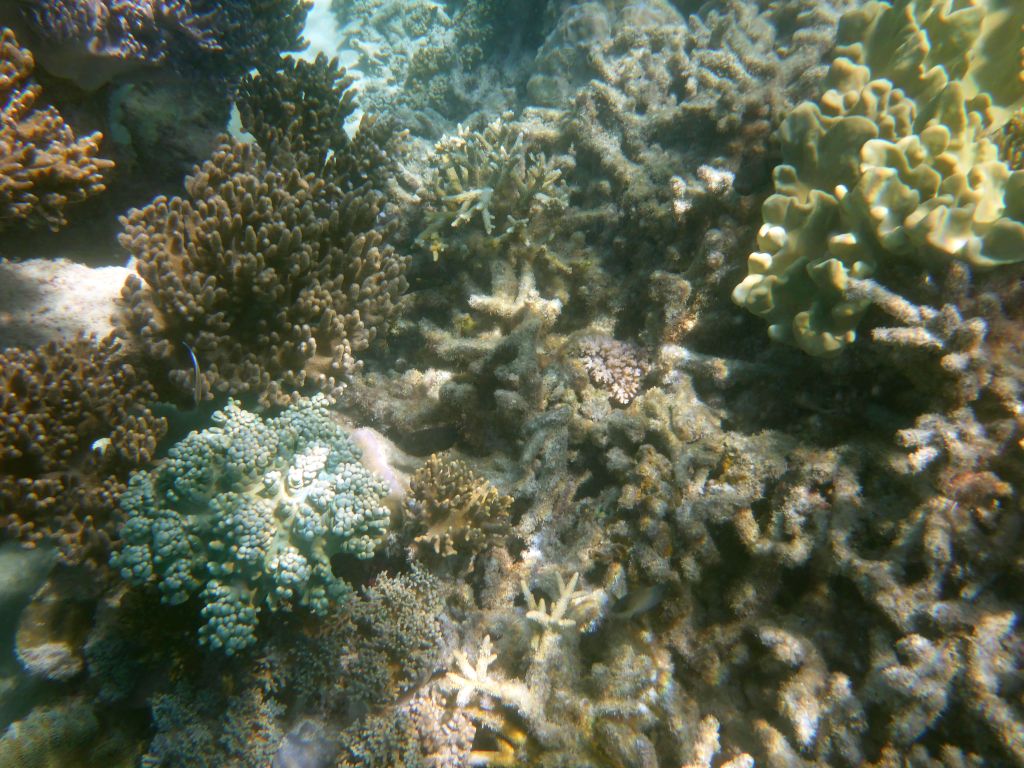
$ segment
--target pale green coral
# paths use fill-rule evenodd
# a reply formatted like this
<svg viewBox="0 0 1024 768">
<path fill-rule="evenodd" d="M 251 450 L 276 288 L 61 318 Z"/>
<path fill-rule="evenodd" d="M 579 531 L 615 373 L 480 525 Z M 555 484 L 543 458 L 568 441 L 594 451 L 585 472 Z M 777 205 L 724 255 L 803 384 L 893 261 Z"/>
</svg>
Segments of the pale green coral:
<svg viewBox="0 0 1024 768">
<path fill-rule="evenodd" d="M 165 603 L 178 604 L 198 594 L 205 623 L 200 629 L 200 642 L 231 654 L 254 644 L 259 612 L 264 607 L 273 611 L 302 606 L 321 616 L 351 589 L 331 572 L 330 557 L 342 553 L 369 559 L 382 539 L 390 514 L 382 502 L 389 489 L 358 463 L 359 451 L 328 413 L 329 399 L 319 394 L 289 407 L 277 418 L 265 419 L 241 409 L 234 400 L 213 416 L 215 427 L 192 433 L 170 450 L 166 459 L 155 471 L 136 473 L 119 501 L 128 518 L 120 533 L 125 544 L 110 562 L 127 579 L 139 585 L 155 583 Z"/>
<path fill-rule="evenodd" d="M 939 269 L 953 259 L 984 269 L 1024 260 L 1024 172 L 1013 170 L 1001 156 L 994 135 L 1024 96 L 1020 54 L 1024 41 L 1024 6 L 1001 0 L 973 0 L 958 5 L 946 0 L 899 0 L 894 3 L 872 1 L 842 17 L 837 54 L 826 81 L 829 88 L 817 104 L 804 102 L 789 115 L 779 131 L 785 164 L 775 168 L 775 193 L 765 203 L 757 251 L 748 258 L 749 275 L 733 290 L 733 301 L 769 321 L 769 335 L 818 356 L 836 354 L 853 341 L 869 300 L 849 292 L 851 280 L 876 277 L 881 264 L 908 261 L 924 269 Z"/>
<path fill-rule="evenodd" d="M 435 167 L 431 180 L 421 193 L 427 208 L 427 226 L 417 239 L 424 242 L 445 229 L 464 227 L 478 218 L 486 235 L 497 238 L 523 230 L 533 215 L 547 207 L 564 207 L 567 195 L 561 167 L 542 153 L 529 151 L 521 128 L 511 121 L 512 115 L 507 113 L 477 131 L 460 126 L 457 134 L 444 137 L 437 143 L 432 161 Z"/>
</svg>

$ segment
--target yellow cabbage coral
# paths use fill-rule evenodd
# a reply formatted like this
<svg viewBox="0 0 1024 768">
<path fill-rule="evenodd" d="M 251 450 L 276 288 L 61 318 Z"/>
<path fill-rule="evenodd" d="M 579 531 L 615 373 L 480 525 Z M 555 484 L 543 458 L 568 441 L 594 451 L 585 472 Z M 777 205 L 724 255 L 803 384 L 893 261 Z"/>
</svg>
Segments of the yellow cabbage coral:
<svg viewBox="0 0 1024 768">
<path fill-rule="evenodd" d="M 775 192 L 765 203 L 757 251 L 748 258 L 749 275 L 733 290 L 733 301 L 769 321 L 769 335 L 816 355 L 833 355 L 853 341 L 868 300 L 850 295 L 850 280 L 875 276 L 881 263 L 907 260 L 925 269 L 938 269 L 955 258 L 981 270 L 1024 260 L 1024 173 L 1011 166 L 1000 152 L 997 132 L 1024 99 L 1020 52 L 1024 49 L 1024 4 L 1001 0 L 898 0 L 892 3 L 874 0 L 842 17 L 838 34 L 837 56 L 826 79 L 828 89 L 817 103 L 804 102 L 789 115 L 780 130 L 784 162 L 774 170 Z"/>
</svg>

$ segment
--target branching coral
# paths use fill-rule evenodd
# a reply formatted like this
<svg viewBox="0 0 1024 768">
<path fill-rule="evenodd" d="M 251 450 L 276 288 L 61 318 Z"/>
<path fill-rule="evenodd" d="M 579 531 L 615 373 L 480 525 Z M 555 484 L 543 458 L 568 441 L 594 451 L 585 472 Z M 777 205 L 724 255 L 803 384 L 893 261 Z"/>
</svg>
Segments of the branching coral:
<svg viewBox="0 0 1024 768">
<path fill-rule="evenodd" d="M 122 244 L 136 257 L 139 276 L 126 283 L 123 325 L 147 355 L 173 367 L 172 380 L 191 390 L 193 367 L 177 368 L 185 344 L 195 352 L 209 391 L 234 395 L 254 391 L 263 402 L 284 403 L 292 392 L 307 387 L 335 390 L 359 367 L 354 355 L 366 349 L 397 315 L 397 301 L 407 285 L 404 275 L 407 260 L 385 243 L 392 227 L 378 218 L 383 199 L 361 176 L 366 164 L 379 160 L 383 151 L 374 141 L 373 124 L 350 141 L 339 123 L 351 108 L 345 78 L 333 63 L 320 58 L 311 63 L 288 60 L 243 84 L 243 116 L 263 145 L 246 144 L 225 137 L 211 159 L 186 180 L 186 197 L 161 198 L 122 217 Z M 294 91 L 308 93 L 309 101 L 296 100 Z"/>
<path fill-rule="evenodd" d="M 427 208 L 427 225 L 417 239 L 426 241 L 450 227 L 456 229 L 468 225 L 478 218 L 485 234 L 498 240 L 524 230 L 531 219 L 547 208 L 558 209 L 565 205 L 566 190 L 561 179 L 562 171 L 555 162 L 547 159 L 542 153 L 529 151 L 521 131 L 512 120 L 512 114 L 505 114 L 476 132 L 461 126 L 457 135 L 444 137 L 435 148 L 433 177 L 419 194 Z"/>
<path fill-rule="evenodd" d="M 455 651 L 455 669 L 440 683 L 482 731 L 490 733 L 496 747 L 473 752 L 473 763 L 503 765 L 660 765 L 658 753 L 675 755 L 676 765 L 681 761 L 687 736 L 678 718 L 692 714 L 672 681 L 672 667 L 668 654 L 655 648 L 642 633 L 616 638 L 603 652 L 580 654 L 580 632 L 593 630 L 601 596 L 595 591 L 579 587 L 578 575 L 566 582 L 558 575 L 550 603 L 524 582 L 522 588 L 527 601 L 524 613 L 517 611 L 513 627 L 495 611 L 493 627 L 504 634 L 496 646 L 490 635 L 484 635 L 475 654 Z M 569 689 L 578 694 L 563 695 Z"/>
<path fill-rule="evenodd" d="M 334 198 L 323 181 L 310 174 L 271 168 L 257 147 L 226 139 L 211 159 L 186 181 L 187 198 L 157 198 L 151 205 L 123 216 L 122 244 L 138 258 L 139 279 L 131 278 L 124 289 L 127 308 L 124 324 L 146 354 L 173 365 L 181 351 L 174 343 L 186 341 L 196 354 L 209 389 L 216 393 L 258 392 L 264 401 L 281 402 L 292 391 L 311 385 L 327 389 L 337 388 L 357 367 L 354 354 L 365 349 L 396 313 L 396 302 L 405 286 L 404 259 L 382 242 L 384 233 L 377 225 L 378 201 L 372 194 L 351 193 Z M 191 366 L 174 368 L 173 380 L 190 389 L 193 373 Z"/>
<path fill-rule="evenodd" d="M 29 51 L 19 46 L 12 31 L 5 28 L 0 33 L 0 101 L 3 105 L 0 114 L 0 230 L 17 221 L 33 226 L 44 225 L 55 231 L 66 223 L 64 208 L 105 190 L 103 176 L 114 164 L 96 156 L 103 137 L 99 132 L 77 137 L 54 107 L 43 108 L 36 105 L 41 93 L 41 87 L 30 80 L 35 61 Z"/>
<path fill-rule="evenodd" d="M 342 750 L 336 768 L 389 768 L 398 764 L 409 768 L 461 768 L 470 764 L 471 750 L 475 729 L 471 722 L 462 712 L 445 707 L 442 697 L 435 692 L 417 695 L 408 702 L 379 714 L 374 714 L 341 734 Z"/>
<path fill-rule="evenodd" d="M 411 538 L 416 556 L 429 562 L 436 560 L 451 563 L 460 562 L 464 568 L 472 569 L 475 556 L 488 547 L 502 545 L 509 531 L 509 512 L 514 499 L 501 493 L 490 482 L 476 474 L 462 461 L 445 459 L 435 454 L 410 479 L 410 495 L 403 514 L 403 530 Z"/>
<path fill-rule="evenodd" d="M 444 584 L 424 571 L 417 569 L 410 573 L 393 576 L 382 574 L 373 585 L 365 587 L 345 604 L 344 610 L 335 612 L 324 621 L 305 630 L 290 647 L 290 657 L 295 689 L 304 708 L 329 716 L 366 707 L 393 706 L 418 689 L 433 675 L 444 667 L 450 644 L 449 625 L 445 615 Z"/>
<path fill-rule="evenodd" d="M 343 653 L 341 679 L 351 700 L 372 704 L 395 700 L 417 687 L 442 668 L 448 645 L 442 618 L 444 610 L 443 585 L 423 570 L 391 577 L 383 576 L 374 585 L 364 589 L 360 598 L 349 605 L 355 630 Z"/>
<path fill-rule="evenodd" d="M 332 573 L 330 557 L 342 553 L 364 559 L 371 557 L 388 523 L 389 511 L 381 504 L 389 489 L 358 464 L 358 451 L 329 414 L 327 398 L 320 395 L 293 405 L 276 418 L 264 420 L 232 403 L 214 415 L 215 427 L 191 434 L 173 447 L 157 470 L 135 474 L 119 502 L 129 518 L 119 531 L 124 544 L 110 562 L 131 583 L 157 585 L 164 601 L 174 606 L 198 594 L 205 622 L 200 631 L 200 642 L 232 654 L 253 644 L 260 610 L 289 610 L 300 605 L 319 615 L 350 592 L 348 585 Z"/>
<path fill-rule="evenodd" d="M 0 505 L 7 534 L 31 545 L 45 541 L 56 543 L 65 561 L 105 565 L 117 520 L 116 497 L 124 489 L 129 471 L 150 462 L 167 423 L 149 410 L 155 398 L 152 386 L 142 380 L 116 340 L 110 337 L 100 342 L 82 338 L 68 343 L 51 343 L 37 349 L 10 348 L 0 353 Z"/>
<path fill-rule="evenodd" d="M 266 154 L 270 164 L 279 168 L 295 167 L 302 172 L 327 176 L 325 165 L 339 162 L 349 154 L 346 150 L 348 142 L 344 124 L 355 110 L 353 77 L 320 53 L 313 62 L 287 57 L 261 69 L 258 75 L 245 77 L 239 87 L 239 107 L 243 128 L 254 136 L 257 143 Z"/>
</svg>

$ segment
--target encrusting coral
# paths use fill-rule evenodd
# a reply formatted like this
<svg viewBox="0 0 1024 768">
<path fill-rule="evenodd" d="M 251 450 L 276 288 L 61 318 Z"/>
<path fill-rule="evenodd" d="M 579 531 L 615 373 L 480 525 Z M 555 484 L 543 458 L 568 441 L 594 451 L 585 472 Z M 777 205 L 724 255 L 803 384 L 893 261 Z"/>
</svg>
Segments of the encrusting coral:
<svg viewBox="0 0 1024 768">
<path fill-rule="evenodd" d="M 129 471 L 150 462 L 167 423 L 149 410 L 156 396 L 150 384 L 141 378 L 116 339 L 109 337 L 100 342 L 84 338 L 62 343 L 51 343 L 36 349 L 9 348 L 0 352 L 0 516 L 8 535 L 32 546 L 45 541 L 55 544 L 66 562 L 105 566 L 117 522 L 116 499 L 125 486 Z"/>
<path fill-rule="evenodd" d="M 765 201 L 757 251 L 748 260 L 749 275 L 733 290 L 733 301 L 767 320 L 771 338 L 791 343 L 814 355 L 835 355 L 855 340 L 857 326 L 871 303 L 850 292 L 855 281 L 874 277 L 885 282 L 900 264 L 936 272 L 955 259 L 978 269 L 989 269 L 1024 260 L 1024 172 L 1014 169 L 1011 157 L 1002 157 L 993 133 L 1009 119 L 1008 111 L 1024 94 L 1024 84 L 1017 77 L 1024 38 L 1020 8 L 982 0 L 940 14 L 941 2 L 911 3 L 901 0 L 893 4 L 874 1 L 844 16 L 839 28 L 837 54 L 826 80 L 828 89 L 818 103 L 805 102 L 791 112 L 780 129 L 784 163 L 775 169 L 775 193 Z"/>
<path fill-rule="evenodd" d="M 301 605 L 319 616 L 352 591 L 345 581 L 333 575 L 330 559 L 339 553 L 369 559 L 383 536 L 391 513 L 381 503 L 389 489 L 358 464 L 358 451 L 329 414 L 327 398 L 321 394 L 295 403 L 274 419 L 263 419 L 232 402 L 214 415 L 215 426 L 191 434 L 174 446 L 156 470 L 134 474 L 119 503 L 128 516 L 119 532 L 123 543 L 110 562 L 125 578 L 138 585 L 156 584 L 165 603 L 179 604 L 198 594 L 205 623 L 200 629 L 200 642 L 231 655 L 254 644 L 260 610 L 290 610 Z"/>
<path fill-rule="evenodd" d="M 262 75 L 241 91 L 251 97 L 242 110 L 266 147 L 225 137 L 211 158 L 186 180 L 186 197 L 160 198 L 123 216 L 121 242 L 137 259 L 138 274 L 125 284 L 123 326 L 146 356 L 172 366 L 172 380 L 190 392 L 196 374 L 182 344 L 194 351 L 208 390 L 215 394 L 257 393 L 263 402 L 285 403 L 293 391 L 311 387 L 336 391 L 358 367 L 355 355 L 365 350 L 397 314 L 407 260 L 385 242 L 391 227 L 378 219 L 383 197 L 357 176 L 374 143 L 371 138 L 349 140 L 338 126 L 352 108 L 347 98 L 329 105 L 326 115 L 312 108 L 293 116 L 283 102 L 272 114 L 269 103 L 289 97 L 288 77 L 313 78 L 325 87 L 324 105 L 348 82 L 323 58 L 311 64 L 294 64 L 272 83 L 261 86 Z M 291 127 L 269 128 L 275 118 Z"/>
<path fill-rule="evenodd" d="M 19 222 L 32 226 L 43 225 L 55 231 L 66 224 L 64 209 L 67 205 L 81 202 L 105 190 L 104 174 L 113 167 L 113 162 L 97 157 L 103 135 L 97 132 L 77 137 L 55 108 L 37 106 L 42 88 L 30 79 L 34 68 L 34 58 L 28 50 L 20 47 L 12 31 L 4 27 L 0 33 L 0 183 L 0 230 Z"/>
</svg>

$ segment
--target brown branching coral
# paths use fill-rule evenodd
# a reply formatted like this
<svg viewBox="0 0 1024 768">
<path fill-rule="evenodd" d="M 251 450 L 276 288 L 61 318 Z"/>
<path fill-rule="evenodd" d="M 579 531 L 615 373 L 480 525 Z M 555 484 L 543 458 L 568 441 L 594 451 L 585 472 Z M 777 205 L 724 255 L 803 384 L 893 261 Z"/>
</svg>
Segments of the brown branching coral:
<svg viewBox="0 0 1024 768">
<path fill-rule="evenodd" d="M 245 77 L 239 87 L 239 107 L 243 128 L 254 136 L 272 164 L 280 166 L 293 165 L 305 172 L 320 172 L 333 148 L 344 146 L 348 142 L 343 123 L 356 110 L 354 90 L 350 88 L 354 78 L 321 54 L 312 62 L 285 56 L 275 69 L 265 68 L 257 75 Z"/>
<path fill-rule="evenodd" d="M 30 80 L 35 61 L 29 51 L 19 46 L 12 30 L 4 28 L 0 34 L 0 100 L 3 104 L 0 120 L 0 230 L 15 222 L 57 230 L 66 223 L 64 207 L 104 191 L 103 174 L 114 165 L 111 161 L 96 157 L 103 137 L 99 132 L 77 137 L 56 109 L 37 107 L 42 88 Z"/>
<path fill-rule="evenodd" d="M 349 140 L 340 124 L 352 108 L 345 73 L 321 56 L 311 63 L 285 59 L 279 70 L 269 70 L 243 83 L 240 102 L 245 126 L 256 134 L 255 146 L 224 137 L 211 158 L 186 179 L 185 197 L 162 197 L 122 217 L 121 244 L 137 257 L 139 278 L 129 279 L 124 292 L 127 308 L 121 322 L 147 355 L 172 366 L 172 381 L 190 389 L 193 376 L 191 360 L 181 357 L 185 344 L 196 353 L 207 387 L 217 394 L 257 393 L 262 402 L 284 402 L 292 392 L 308 387 L 336 391 L 358 367 L 354 354 L 365 350 L 396 316 L 398 299 L 405 289 L 406 258 L 386 244 L 392 225 L 378 220 L 383 198 L 360 171 L 385 155 L 374 134 Z"/>
<path fill-rule="evenodd" d="M 464 562 L 471 568 L 476 554 L 503 541 L 509 530 L 509 512 L 514 499 L 501 493 L 490 482 L 476 474 L 462 461 L 444 459 L 435 453 L 410 479 L 411 493 L 406 505 L 403 528 L 410 537 L 420 558 Z"/>
<path fill-rule="evenodd" d="M 379 197 L 365 190 L 339 195 L 315 175 L 269 167 L 260 148 L 225 139 L 212 158 L 186 180 L 186 198 L 158 198 L 145 208 L 124 215 L 122 243 L 138 260 L 139 278 L 131 278 L 123 291 L 128 305 L 124 325 L 148 355 L 171 364 L 180 359 L 180 342 L 187 342 L 199 359 L 207 385 L 217 394 L 258 393 L 263 401 L 282 402 L 290 392 L 308 386 L 335 389 L 358 367 L 353 354 L 364 351 L 395 315 L 397 302 L 405 287 L 405 259 L 383 242 L 388 229 L 378 224 Z M 193 368 L 174 367 L 173 381 L 190 388 Z"/>
<path fill-rule="evenodd" d="M 0 518 L 8 534 L 31 546 L 46 539 L 57 545 L 65 561 L 106 564 L 115 526 L 116 497 L 123 491 L 129 471 L 150 461 L 167 424 L 153 415 L 148 406 L 155 399 L 152 387 L 138 376 L 116 340 L 109 337 L 98 343 L 85 339 L 33 349 L 8 348 L 0 354 Z"/>
</svg>

